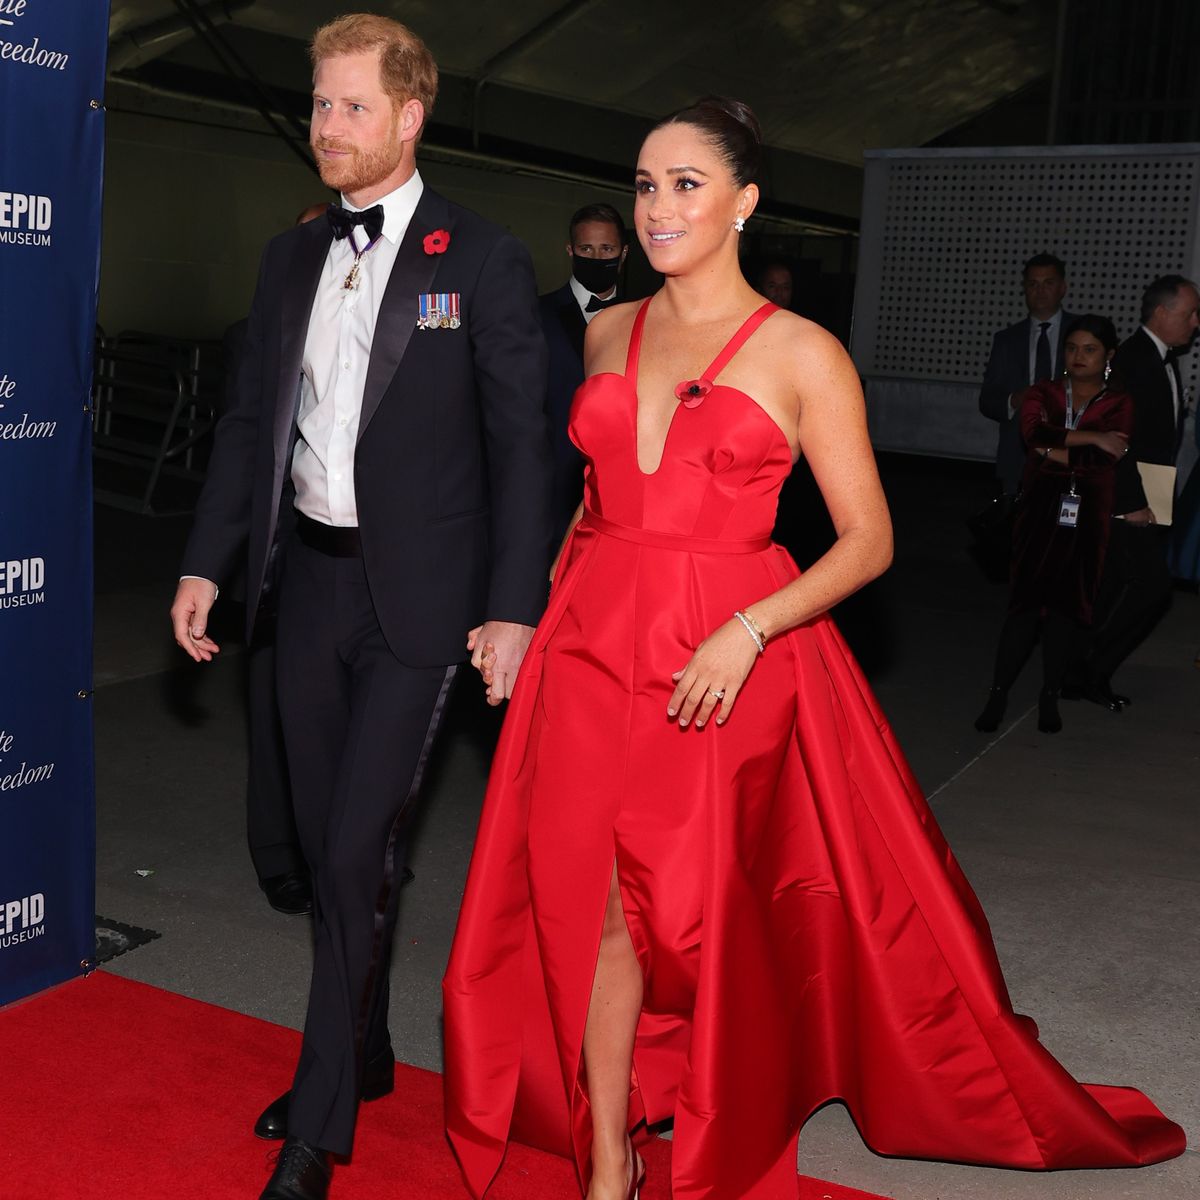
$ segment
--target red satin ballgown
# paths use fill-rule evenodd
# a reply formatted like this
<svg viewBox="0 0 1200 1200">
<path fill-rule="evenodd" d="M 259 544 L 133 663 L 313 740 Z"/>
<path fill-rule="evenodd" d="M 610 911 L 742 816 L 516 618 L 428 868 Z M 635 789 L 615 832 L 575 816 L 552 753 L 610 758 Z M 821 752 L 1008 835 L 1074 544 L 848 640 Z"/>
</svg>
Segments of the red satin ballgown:
<svg viewBox="0 0 1200 1200">
<path fill-rule="evenodd" d="M 847 1103 L 867 1144 L 884 1154 L 1029 1168 L 1135 1166 L 1180 1154 L 1184 1133 L 1137 1090 L 1077 1083 L 1038 1042 L 1034 1024 L 1013 1014 L 983 911 L 949 849 L 864 679 L 828 615 L 772 640 L 751 671 L 728 725 L 681 729 L 665 715 L 673 679 L 700 641 L 738 610 L 798 577 L 796 564 L 768 539 L 792 456 L 782 430 L 749 395 L 718 382 L 722 368 L 775 307 L 768 304 L 752 315 L 702 377 L 714 384 L 697 406 L 676 408 L 658 469 L 647 475 L 637 463 L 637 365 L 647 301 L 634 320 L 626 372 L 590 376 L 574 399 L 570 434 L 588 460 L 584 516 L 565 551 L 547 611 L 524 661 L 497 750 L 444 987 L 447 1131 L 472 1196 L 483 1196 L 512 1138 L 573 1157 L 586 1187 L 591 1131 L 581 1046 L 614 859 L 628 928 L 646 981 L 631 1078 L 630 1125 L 674 1118 L 672 1185 L 674 1200 L 775 1200 L 797 1196 L 797 1132 L 812 1110 L 834 1097 Z"/>
</svg>

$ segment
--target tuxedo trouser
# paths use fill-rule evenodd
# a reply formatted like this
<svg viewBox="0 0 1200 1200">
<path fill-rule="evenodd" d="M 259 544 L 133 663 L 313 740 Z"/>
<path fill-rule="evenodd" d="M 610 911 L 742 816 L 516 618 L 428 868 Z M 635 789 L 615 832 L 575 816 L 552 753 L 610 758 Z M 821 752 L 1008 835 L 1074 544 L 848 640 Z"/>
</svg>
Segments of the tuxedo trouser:
<svg viewBox="0 0 1200 1200">
<path fill-rule="evenodd" d="M 249 772 L 247 792 L 247 832 L 249 849 L 254 868 L 260 880 L 303 869 L 305 864 L 296 829 L 276 687 L 275 620 L 261 620 L 247 651 L 247 699 Z"/>
<path fill-rule="evenodd" d="M 351 1153 L 364 1062 L 391 1051 L 387 1028 L 388 972 L 397 905 L 397 867 L 404 864 L 403 832 L 456 667 L 406 667 L 391 653 L 380 630 L 361 558 L 331 557 L 293 538 L 288 546 L 280 593 L 277 644 L 278 694 L 300 840 L 314 883 L 314 961 L 304 1033 L 289 1106 L 288 1133 L 338 1155 Z"/>
<path fill-rule="evenodd" d="M 1107 680 L 1124 660 L 1151 631 L 1169 605 L 1171 583 L 1168 562 L 1170 526 L 1136 526 L 1120 520 L 1113 520 L 1097 606 L 1097 617 L 1088 670 L 1093 679 Z"/>
</svg>

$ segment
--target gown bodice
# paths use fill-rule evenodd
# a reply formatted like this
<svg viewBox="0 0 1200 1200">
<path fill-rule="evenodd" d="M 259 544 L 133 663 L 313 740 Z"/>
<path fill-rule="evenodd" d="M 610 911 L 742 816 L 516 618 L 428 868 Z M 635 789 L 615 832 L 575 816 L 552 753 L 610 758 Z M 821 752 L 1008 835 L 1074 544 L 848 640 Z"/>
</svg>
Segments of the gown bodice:
<svg viewBox="0 0 1200 1200">
<path fill-rule="evenodd" d="M 586 458 L 585 509 L 623 526 L 704 539 L 755 539 L 769 536 L 774 525 L 779 491 L 792 468 L 791 451 L 781 427 L 750 395 L 718 382 L 719 374 L 754 331 L 778 309 L 765 303 L 747 319 L 705 371 L 692 383 L 698 390 L 693 397 L 681 383 L 682 396 L 670 422 L 659 467 L 649 474 L 642 470 L 637 457 L 638 363 L 649 299 L 640 308 L 633 324 L 625 373 L 607 372 L 589 376 L 577 391 L 572 407 L 568 434 Z"/>
</svg>

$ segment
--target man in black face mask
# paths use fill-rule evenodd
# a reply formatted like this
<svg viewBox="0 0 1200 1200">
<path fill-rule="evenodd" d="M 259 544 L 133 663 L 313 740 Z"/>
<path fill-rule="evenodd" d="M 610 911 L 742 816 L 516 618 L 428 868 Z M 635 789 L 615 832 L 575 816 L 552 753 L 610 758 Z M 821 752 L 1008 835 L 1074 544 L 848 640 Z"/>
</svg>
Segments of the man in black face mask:
<svg viewBox="0 0 1200 1200">
<path fill-rule="evenodd" d="M 572 266 L 571 278 L 562 287 L 539 298 L 540 316 L 549 351 L 546 409 L 553 448 L 553 515 L 555 552 L 582 495 L 583 460 L 567 436 L 569 410 L 574 393 L 583 380 L 583 349 L 586 327 L 596 312 L 617 300 L 618 285 L 628 250 L 625 226 L 620 213 L 613 206 L 599 202 L 577 210 L 570 220 L 567 250 Z"/>
</svg>

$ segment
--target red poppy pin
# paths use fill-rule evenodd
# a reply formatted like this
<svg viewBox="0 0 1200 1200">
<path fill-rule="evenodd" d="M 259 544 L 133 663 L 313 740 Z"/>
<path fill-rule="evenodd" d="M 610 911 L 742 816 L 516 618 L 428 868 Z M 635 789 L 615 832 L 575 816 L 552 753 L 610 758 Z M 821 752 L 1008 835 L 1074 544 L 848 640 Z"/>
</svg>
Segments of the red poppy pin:
<svg viewBox="0 0 1200 1200">
<path fill-rule="evenodd" d="M 713 384 L 708 379 L 700 378 L 700 379 L 684 381 L 678 384 L 675 390 L 675 394 L 685 408 L 693 409 L 699 406 L 712 388 Z"/>
<path fill-rule="evenodd" d="M 438 229 L 425 236 L 423 242 L 424 251 L 427 255 L 444 254 L 450 243 L 450 234 L 448 230 Z"/>
</svg>

